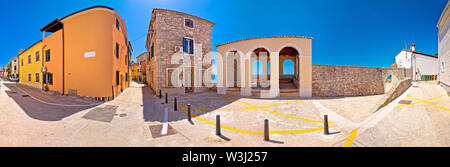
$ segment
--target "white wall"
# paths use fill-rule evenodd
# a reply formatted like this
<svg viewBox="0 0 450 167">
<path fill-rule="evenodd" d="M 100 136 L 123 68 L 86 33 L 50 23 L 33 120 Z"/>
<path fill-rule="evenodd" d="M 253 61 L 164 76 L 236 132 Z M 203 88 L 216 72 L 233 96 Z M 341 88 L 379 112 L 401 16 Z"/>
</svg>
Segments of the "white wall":
<svg viewBox="0 0 450 167">
<path fill-rule="evenodd" d="M 447 22 L 443 28 L 441 28 L 439 35 L 439 45 L 438 43 L 439 50 L 438 54 L 439 58 L 440 74 L 440 79 L 439 79 L 442 83 L 446 85 L 450 85 L 450 21 L 447 21 Z"/>
<path fill-rule="evenodd" d="M 397 68 L 411 68 L 411 52 L 409 52 L 402 50 L 402 51 L 398 53 L 395 57 L 396 65 L 397 63 Z"/>
<path fill-rule="evenodd" d="M 415 57 L 413 63 L 413 73 L 416 74 L 417 71 L 417 75 L 415 75 L 417 81 L 421 79 L 421 75 L 437 75 L 439 72 L 439 63 L 438 58 L 435 58 L 418 54 L 415 54 Z"/>
</svg>

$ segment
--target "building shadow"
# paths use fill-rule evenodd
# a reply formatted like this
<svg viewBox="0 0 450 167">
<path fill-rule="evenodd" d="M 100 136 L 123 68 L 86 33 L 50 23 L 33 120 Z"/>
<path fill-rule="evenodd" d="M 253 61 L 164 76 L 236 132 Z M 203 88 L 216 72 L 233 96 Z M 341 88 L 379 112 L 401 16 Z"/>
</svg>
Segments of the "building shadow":
<svg viewBox="0 0 450 167">
<path fill-rule="evenodd" d="M 193 106 L 191 109 L 191 113 L 196 116 L 200 116 L 215 110 L 194 109 L 194 107 L 215 108 L 220 108 L 235 101 L 228 99 L 223 96 L 215 94 L 217 92 L 210 91 L 198 93 L 192 93 L 180 96 L 172 96 L 168 93 L 168 104 L 165 103 L 165 92 L 162 92 L 162 96 L 163 97 L 159 98 L 159 91 L 157 95 L 147 86 L 142 87 L 143 112 L 144 121 L 149 122 L 155 121 L 160 122 L 165 122 L 164 117 L 164 108 L 168 107 L 168 118 L 167 122 L 177 121 L 182 120 L 188 120 L 187 110 L 188 112 L 187 105 L 190 104 Z M 174 98 L 177 97 L 177 105 L 183 107 L 178 107 L 176 112 L 174 106 Z M 195 123 L 190 120 L 190 124 L 192 125 Z M 195 119 L 193 115 L 192 119 Z"/>
<path fill-rule="evenodd" d="M 43 121 L 58 121 L 84 110 L 98 106 L 100 104 L 88 106 L 68 106 L 52 105 L 55 103 L 51 103 L 45 104 L 45 100 L 39 101 L 30 97 L 38 98 L 40 97 L 36 97 L 31 93 L 27 94 L 22 91 L 16 87 L 16 83 L 2 84 L 10 90 L 5 90 L 5 92 L 10 98 L 14 100 L 17 105 L 31 118 Z M 87 102 L 89 101 L 82 99 L 78 97 L 56 97 L 58 98 L 62 98 L 58 100 L 64 101 L 70 99 L 79 98 L 76 102 L 80 102 L 83 100 Z M 36 92 L 40 89 L 30 87 L 29 89 L 37 89 Z"/>
</svg>

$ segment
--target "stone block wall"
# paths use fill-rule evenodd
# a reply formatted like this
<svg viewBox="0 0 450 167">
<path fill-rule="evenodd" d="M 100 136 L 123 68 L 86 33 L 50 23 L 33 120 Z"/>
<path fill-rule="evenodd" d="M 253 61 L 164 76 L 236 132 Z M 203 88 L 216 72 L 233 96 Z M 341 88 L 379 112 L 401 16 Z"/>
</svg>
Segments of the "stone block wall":
<svg viewBox="0 0 450 167">
<path fill-rule="evenodd" d="M 149 62 L 150 66 L 149 71 L 157 71 L 153 73 L 153 81 L 156 82 L 151 84 L 154 90 L 163 89 L 163 91 L 170 91 L 176 94 L 184 94 L 184 88 L 178 88 L 168 87 L 167 68 L 177 68 L 181 66 L 181 64 L 171 64 L 170 61 L 172 56 L 175 52 L 175 46 L 183 47 L 183 37 L 193 38 L 195 44 L 201 44 L 202 48 L 194 48 L 195 52 L 201 49 L 201 57 L 212 51 L 212 31 L 213 23 L 204 20 L 200 18 L 179 12 L 167 10 L 155 10 L 152 17 L 153 21 L 152 29 L 154 30 L 154 39 L 151 40 L 154 45 L 155 58 Z M 191 65 L 194 66 L 194 61 L 199 62 L 200 66 L 197 66 L 202 69 L 207 69 L 212 65 L 201 65 L 202 63 L 198 57 L 190 56 L 191 60 Z M 184 27 L 184 18 L 188 18 L 194 20 L 194 28 Z M 182 76 L 180 72 L 180 80 Z M 157 61 L 154 63 L 151 61 Z M 172 89 L 174 90 L 167 90 Z"/>
<path fill-rule="evenodd" d="M 326 97 L 349 96 L 354 96 L 375 95 L 384 93 L 384 86 L 382 72 L 381 68 L 350 66 L 324 65 L 312 65 L 312 97 Z"/>
</svg>

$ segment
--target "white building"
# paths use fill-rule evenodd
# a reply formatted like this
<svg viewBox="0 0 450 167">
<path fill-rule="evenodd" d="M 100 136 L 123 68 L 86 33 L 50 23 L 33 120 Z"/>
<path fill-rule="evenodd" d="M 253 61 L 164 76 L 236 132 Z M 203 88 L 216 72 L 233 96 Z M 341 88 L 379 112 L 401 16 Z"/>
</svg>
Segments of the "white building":
<svg viewBox="0 0 450 167">
<path fill-rule="evenodd" d="M 446 92 L 450 92 L 450 35 L 449 31 L 450 27 L 450 2 L 448 2 L 441 16 L 437 25 L 439 29 L 438 34 L 438 53 L 439 57 L 440 79 L 440 84 L 448 91 Z"/>
<path fill-rule="evenodd" d="M 421 80 L 421 76 L 424 75 L 438 75 L 439 73 L 439 62 L 437 57 L 432 55 L 427 54 L 418 52 L 415 51 L 415 44 L 411 44 L 411 49 L 404 49 L 398 53 L 395 57 L 395 62 L 397 66 L 397 68 L 403 68 L 412 69 L 413 74 L 412 79 L 415 80 Z"/>
</svg>

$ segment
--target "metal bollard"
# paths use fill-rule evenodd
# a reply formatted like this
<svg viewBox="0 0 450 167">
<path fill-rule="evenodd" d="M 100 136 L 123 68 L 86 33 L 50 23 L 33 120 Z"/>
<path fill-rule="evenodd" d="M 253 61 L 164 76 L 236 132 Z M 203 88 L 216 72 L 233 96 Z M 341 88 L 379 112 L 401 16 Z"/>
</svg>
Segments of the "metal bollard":
<svg viewBox="0 0 450 167">
<path fill-rule="evenodd" d="M 326 115 L 324 115 L 324 133 L 325 135 L 329 135 L 328 119 L 328 116 Z"/>
<path fill-rule="evenodd" d="M 177 111 L 177 97 L 174 97 L 174 111 Z"/>
<path fill-rule="evenodd" d="M 264 141 L 269 141 L 270 140 L 269 135 L 269 121 L 270 120 L 266 119 L 264 121 Z"/>
<path fill-rule="evenodd" d="M 162 92 L 163 91 L 159 90 L 159 97 L 161 100 L 162 96 Z"/>
<path fill-rule="evenodd" d="M 165 96 L 165 103 L 168 104 L 168 95 L 166 91 Z"/>
<path fill-rule="evenodd" d="M 216 135 L 221 135 L 221 130 L 220 127 L 221 129 L 220 124 L 220 115 L 216 115 Z"/>
<path fill-rule="evenodd" d="M 188 116 L 188 121 L 191 121 L 191 104 L 188 104 L 188 114 L 187 112 Z"/>
</svg>

